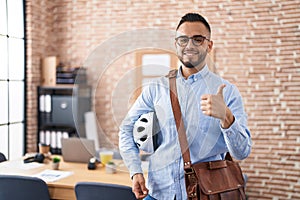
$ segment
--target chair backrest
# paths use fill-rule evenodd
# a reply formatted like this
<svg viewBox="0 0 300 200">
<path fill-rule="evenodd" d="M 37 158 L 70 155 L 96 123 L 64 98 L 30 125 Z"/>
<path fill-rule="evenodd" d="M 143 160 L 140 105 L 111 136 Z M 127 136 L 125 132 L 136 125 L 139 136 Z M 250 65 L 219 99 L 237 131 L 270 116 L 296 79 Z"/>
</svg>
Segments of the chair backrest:
<svg viewBox="0 0 300 200">
<path fill-rule="evenodd" d="M 121 185 L 93 182 L 80 182 L 76 184 L 75 189 L 76 196 L 77 200 L 88 200 L 92 199 L 103 200 L 112 200 L 116 199 L 129 200 L 136 200 L 134 193 L 132 191 L 131 187 Z"/>
<path fill-rule="evenodd" d="M 50 200 L 50 195 L 49 193 L 47 184 L 42 180 L 38 178 L 34 177 L 21 176 L 15 175 L 0 175 L 0 199 L 18 200 L 22 199 L 27 200 Z"/>
<path fill-rule="evenodd" d="M 0 162 L 7 161 L 7 160 L 4 154 L 0 152 Z"/>
</svg>

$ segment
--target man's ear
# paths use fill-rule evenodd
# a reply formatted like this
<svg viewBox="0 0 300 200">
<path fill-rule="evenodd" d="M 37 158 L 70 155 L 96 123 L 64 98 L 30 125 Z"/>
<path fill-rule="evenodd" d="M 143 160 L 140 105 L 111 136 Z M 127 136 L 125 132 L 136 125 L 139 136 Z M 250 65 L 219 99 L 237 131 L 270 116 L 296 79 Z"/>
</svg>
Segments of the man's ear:
<svg viewBox="0 0 300 200">
<path fill-rule="evenodd" d="M 210 53 L 212 51 L 213 45 L 213 41 L 209 41 L 209 43 L 206 51 L 208 52 L 206 53 Z"/>
</svg>

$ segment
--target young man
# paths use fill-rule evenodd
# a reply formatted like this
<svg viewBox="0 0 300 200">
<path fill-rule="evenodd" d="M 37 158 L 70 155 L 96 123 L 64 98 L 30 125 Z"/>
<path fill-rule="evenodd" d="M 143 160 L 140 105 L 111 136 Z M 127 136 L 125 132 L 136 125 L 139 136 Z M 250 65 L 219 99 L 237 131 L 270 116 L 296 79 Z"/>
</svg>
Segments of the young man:
<svg viewBox="0 0 300 200">
<path fill-rule="evenodd" d="M 210 71 L 205 61 L 207 54 L 212 50 L 213 44 L 211 37 L 211 29 L 207 22 L 201 15 L 193 13 L 187 13 L 180 21 L 176 30 L 175 44 L 178 57 L 183 65 L 178 69 L 176 80 L 178 96 L 190 151 L 192 163 L 211 161 L 223 159 L 228 151 L 235 158 L 241 160 L 246 158 L 250 154 L 251 148 L 251 138 L 250 133 L 247 127 L 247 116 L 244 110 L 243 105 L 242 98 L 237 88 L 233 85 Z M 170 101 L 169 88 L 169 81 L 167 77 L 162 77 L 155 82 L 147 87 L 142 93 L 130 110 L 120 127 L 119 142 L 121 154 L 133 180 L 133 191 L 138 199 L 149 199 L 168 200 L 172 199 L 183 200 L 187 199 L 184 177 L 183 163 L 182 156 L 178 139 L 178 135 Z M 148 182 L 146 187 L 145 181 L 141 167 L 141 162 L 139 154 L 139 150 L 133 139 L 133 127 L 136 120 L 144 113 L 155 112 L 161 129 L 159 135 L 158 147 L 149 159 Z"/>
</svg>

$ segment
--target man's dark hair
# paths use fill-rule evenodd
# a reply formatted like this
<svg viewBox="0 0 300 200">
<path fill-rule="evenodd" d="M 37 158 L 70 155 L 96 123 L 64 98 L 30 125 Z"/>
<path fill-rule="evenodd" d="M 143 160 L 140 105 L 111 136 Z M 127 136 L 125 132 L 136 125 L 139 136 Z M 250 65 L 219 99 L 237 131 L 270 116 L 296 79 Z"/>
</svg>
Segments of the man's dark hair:
<svg viewBox="0 0 300 200">
<path fill-rule="evenodd" d="M 207 29 L 208 29 L 209 33 L 211 33 L 211 29 L 210 26 L 204 17 L 199 14 L 195 13 L 188 13 L 184 15 L 181 19 L 176 29 L 177 31 L 178 29 L 181 25 L 182 24 L 185 22 L 200 22 L 204 24 Z"/>
</svg>

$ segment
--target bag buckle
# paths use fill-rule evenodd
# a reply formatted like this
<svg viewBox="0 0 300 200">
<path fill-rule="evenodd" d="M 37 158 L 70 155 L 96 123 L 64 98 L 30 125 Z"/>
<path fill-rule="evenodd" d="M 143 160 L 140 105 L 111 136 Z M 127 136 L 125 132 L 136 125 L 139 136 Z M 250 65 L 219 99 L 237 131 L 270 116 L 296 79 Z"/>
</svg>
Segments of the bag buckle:
<svg viewBox="0 0 300 200">
<path fill-rule="evenodd" d="M 184 169 L 184 171 L 186 175 L 193 174 L 195 173 L 193 168 L 191 167 L 192 168 L 188 168 Z"/>
</svg>

